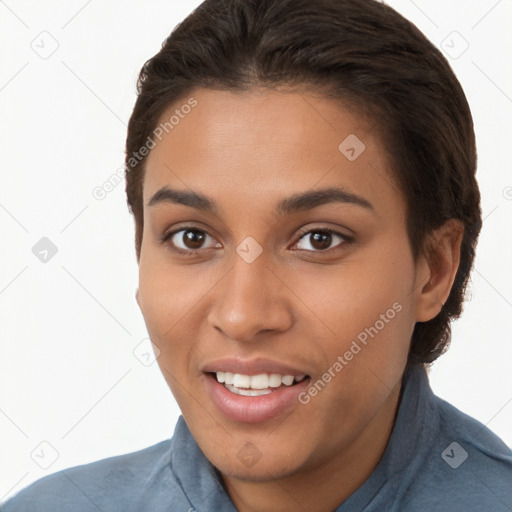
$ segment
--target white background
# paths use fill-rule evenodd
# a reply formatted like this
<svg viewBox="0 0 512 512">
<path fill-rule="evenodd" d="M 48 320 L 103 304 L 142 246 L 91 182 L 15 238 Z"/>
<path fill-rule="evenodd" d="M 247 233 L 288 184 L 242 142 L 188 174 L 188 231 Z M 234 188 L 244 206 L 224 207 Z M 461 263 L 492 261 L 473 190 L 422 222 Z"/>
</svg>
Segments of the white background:
<svg viewBox="0 0 512 512">
<path fill-rule="evenodd" d="M 0 501 L 42 476 L 70 466 L 137 450 L 171 437 L 179 411 L 156 364 L 144 366 L 132 351 L 141 356 L 150 348 L 143 320 L 134 298 L 138 277 L 133 241 L 134 227 L 125 202 L 124 181 L 101 201 L 94 198 L 91 191 L 109 179 L 122 165 L 127 122 L 135 101 L 135 81 L 143 62 L 157 52 L 168 33 L 201 2 L 188 0 L 136 2 L 85 0 L 52 1 L 0 0 L 0 131 L 1 156 L 0 219 Z M 434 43 L 452 54 L 449 60 L 464 88 L 473 112 L 479 151 L 479 180 L 485 219 L 468 303 L 463 318 L 454 325 L 451 350 L 436 363 L 430 374 L 434 392 L 485 424 L 512 446 L 511 334 L 512 300 L 512 179 L 510 157 L 512 106 L 512 75 L 509 63 L 512 50 L 512 0 L 396 0 L 387 2 L 416 24 Z M 43 237 L 48 237 L 59 250 L 46 264 L 35 257 L 31 248 Z M 56 51 L 44 60 L 35 51 L 48 52 L 58 44 Z"/>
</svg>

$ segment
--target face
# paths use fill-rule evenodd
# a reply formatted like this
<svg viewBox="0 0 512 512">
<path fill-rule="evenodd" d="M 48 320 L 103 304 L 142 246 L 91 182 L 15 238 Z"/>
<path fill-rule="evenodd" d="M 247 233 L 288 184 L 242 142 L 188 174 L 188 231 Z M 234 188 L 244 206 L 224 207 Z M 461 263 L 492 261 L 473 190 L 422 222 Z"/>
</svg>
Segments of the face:
<svg viewBox="0 0 512 512">
<path fill-rule="evenodd" d="M 158 363 L 192 433 L 205 455 L 225 476 L 256 481 L 306 472 L 339 457 L 356 457 L 356 447 L 372 442 L 392 420 L 415 321 L 415 284 L 417 275 L 406 231 L 405 207 L 378 136 L 364 119 L 328 99 L 308 93 L 254 90 L 238 93 L 198 89 L 191 95 L 197 103 L 167 132 L 148 155 L 144 185 L 144 225 L 137 299 L 151 339 L 160 351 Z M 175 104 L 161 118 L 167 121 L 180 106 Z"/>
</svg>

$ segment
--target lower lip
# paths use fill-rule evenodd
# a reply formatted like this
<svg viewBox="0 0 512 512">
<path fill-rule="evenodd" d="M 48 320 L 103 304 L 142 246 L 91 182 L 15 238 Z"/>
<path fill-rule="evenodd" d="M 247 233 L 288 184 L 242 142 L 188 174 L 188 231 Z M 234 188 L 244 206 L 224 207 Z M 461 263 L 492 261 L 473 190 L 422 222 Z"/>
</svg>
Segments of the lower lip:
<svg viewBox="0 0 512 512">
<path fill-rule="evenodd" d="M 214 376 L 210 374 L 205 374 L 205 384 L 208 392 L 213 402 L 219 410 L 227 419 L 238 422 L 249 423 L 256 423 L 265 421 L 276 418 L 300 404 L 297 396 L 308 387 L 310 378 L 307 378 L 293 386 L 283 386 L 270 393 L 261 396 L 251 397 L 235 394 L 230 391 L 222 384 L 218 382 Z"/>
</svg>

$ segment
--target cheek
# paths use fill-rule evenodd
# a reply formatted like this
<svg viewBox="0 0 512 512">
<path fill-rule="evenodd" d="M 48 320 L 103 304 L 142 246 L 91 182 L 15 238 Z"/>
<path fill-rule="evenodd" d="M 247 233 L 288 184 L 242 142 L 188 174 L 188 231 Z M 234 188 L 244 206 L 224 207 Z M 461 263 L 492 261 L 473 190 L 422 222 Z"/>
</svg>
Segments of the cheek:
<svg viewBox="0 0 512 512">
<path fill-rule="evenodd" d="M 191 392 L 187 383 L 197 372 L 197 360 L 201 358 L 201 328 L 200 319 L 204 317 L 205 294 L 213 287 L 218 276 L 206 270 L 194 270 L 193 266 L 171 264 L 156 251 L 147 250 L 146 254 L 142 253 L 139 265 L 139 302 L 149 336 L 160 352 L 157 362 L 173 394 L 182 406 L 187 400 L 187 392 Z"/>
<path fill-rule="evenodd" d="M 183 330 L 187 313 L 192 309 L 197 297 L 192 296 L 190 285 L 186 288 L 182 274 L 175 268 L 171 269 L 156 261 L 151 261 L 146 253 L 145 258 L 141 257 L 139 265 L 139 304 L 149 336 L 160 352 L 157 361 L 169 385 L 174 386 L 169 378 L 169 373 L 175 375 L 183 365 L 181 362 L 190 346 L 189 338 Z"/>
<path fill-rule="evenodd" d="M 139 265 L 139 303 L 147 325 L 157 333 L 161 334 L 166 333 L 172 338 L 173 326 L 187 315 L 197 301 L 200 294 L 199 280 L 194 281 L 189 272 L 175 265 L 167 264 L 159 258 L 153 257 L 147 252 L 141 258 Z"/>
<path fill-rule="evenodd" d="M 315 305 L 314 312 L 323 325 L 328 326 L 330 333 L 318 343 L 318 350 L 323 352 L 323 370 L 337 376 L 331 379 L 336 382 L 330 389 L 330 398 L 351 409 L 368 400 L 381 401 L 400 378 L 406 361 L 414 323 L 413 297 L 411 290 L 414 277 L 414 266 L 406 244 L 399 248 L 397 243 L 393 249 L 369 251 L 365 256 L 339 267 L 335 273 L 326 274 L 318 279 L 308 281 L 301 293 L 308 298 L 308 303 Z M 310 327 L 313 332 L 320 323 L 315 322 Z M 321 332 L 328 332 L 325 326 Z"/>
<path fill-rule="evenodd" d="M 377 322 L 381 327 L 380 316 L 385 315 L 384 321 L 391 319 L 386 325 L 397 324 L 395 318 L 401 320 L 405 317 L 413 298 L 411 291 L 414 279 L 414 266 L 408 250 L 408 245 L 395 243 L 394 247 L 369 247 L 349 258 L 341 264 L 323 268 L 313 274 L 304 275 L 299 279 L 295 275 L 294 284 L 294 292 L 310 307 L 316 320 L 310 325 L 316 329 L 320 327 L 323 333 L 329 334 L 340 341 L 353 339 L 361 331 Z M 397 314 L 397 308 L 402 311 Z"/>
<path fill-rule="evenodd" d="M 186 315 L 191 306 L 187 307 L 183 305 L 186 301 L 181 293 L 177 292 L 174 284 L 176 280 L 167 275 L 165 279 L 158 278 L 153 266 L 149 276 L 141 268 L 139 290 L 141 309 L 145 322 L 147 331 L 152 342 L 159 350 L 157 361 L 160 370 L 172 393 L 183 412 L 187 414 L 188 404 L 187 396 L 190 392 L 188 381 L 190 374 L 189 370 L 193 344 L 193 335 L 186 332 Z"/>
</svg>

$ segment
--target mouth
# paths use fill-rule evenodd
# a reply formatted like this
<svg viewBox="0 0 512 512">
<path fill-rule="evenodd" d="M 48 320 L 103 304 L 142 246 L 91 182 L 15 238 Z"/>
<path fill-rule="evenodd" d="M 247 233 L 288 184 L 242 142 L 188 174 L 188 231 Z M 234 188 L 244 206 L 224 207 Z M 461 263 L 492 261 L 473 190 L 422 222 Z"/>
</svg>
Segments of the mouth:
<svg viewBox="0 0 512 512">
<path fill-rule="evenodd" d="M 224 385 L 227 390 L 234 394 L 253 397 L 266 395 L 277 391 L 281 388 L 289 387 L 297 384 L 310 377 L 306 374 L 292 375 L 283 375 L 275 373 L 262 373 L 254 375 L 249 375 L 229 372 L 217 371 L 208 374 L 219 383 Z"/>
<path fill-rule="evenodd" d="M 231 421 L 245 423 L 255 423 L 268 421 L 290 412 L 301 405 L 298 397 L 307 387 L 311 380 L 311 376 L 301 370 L 269 361 L 260 360 L 251 362 L 245 362 L 238 360 L 232 359 L 207 365 L 203 370 L 204 382 L 207 392 L 218 412 L 227 419 Z"/>
</svg>

